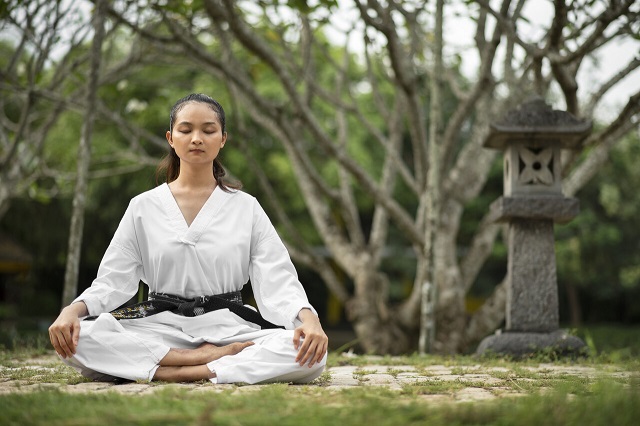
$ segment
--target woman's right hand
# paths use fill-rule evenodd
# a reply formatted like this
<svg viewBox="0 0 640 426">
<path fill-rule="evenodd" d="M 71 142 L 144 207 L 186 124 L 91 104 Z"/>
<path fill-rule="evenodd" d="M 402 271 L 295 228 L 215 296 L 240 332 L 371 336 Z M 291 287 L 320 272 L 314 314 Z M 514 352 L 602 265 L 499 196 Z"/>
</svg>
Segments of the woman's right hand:
<svg viewBox="0 0 640 426">
<path fill-rule="evenodd" d="M 56 352 L 63 358 L 70 358 L 75 354 L 79 339 L 80 329 L 80 316 L 84 316 L 88 314 L 87 308 L 84 302 L 78 302 L 70 305 L 63 309 L 56 320 L 49 328 L 49 334 L 51 342 Z"/>
</svg>

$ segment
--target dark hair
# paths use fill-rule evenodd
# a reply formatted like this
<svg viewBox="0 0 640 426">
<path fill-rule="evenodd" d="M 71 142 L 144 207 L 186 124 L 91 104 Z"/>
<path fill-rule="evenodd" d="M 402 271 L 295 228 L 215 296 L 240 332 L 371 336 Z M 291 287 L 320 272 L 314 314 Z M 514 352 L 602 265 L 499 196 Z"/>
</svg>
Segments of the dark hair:
<svg viewBox="0 0 640 426">
<path fill-rule="evenodd" d="M 224 109 L 216 100 L 204 94 L 191 94 L 175 102 L 170 112 L 170 119 L 169 132 L 172 132 L 178 114 L 186 104 L 195 102 L 207 104 L 217 115 L 220 122 L 222 133 L 226 133 L 226 121 Z M 156 184 L 160 181 L 160 177 L 164 174 L 166 183 L 172 182 L 179 176 L 180 170 L 180 159 L 174 150 L 171 146 L 169 152 L 161 161 L 156 170 Z M 240 182 L 227 182 L 224 178 L 226 172 L 219 159 L 220 153 L 213 163 L 213 174 L 219 187 L 226 192 L 230 192 L 230 189 L 240 189 L 242 186 Z"/>
</svg>

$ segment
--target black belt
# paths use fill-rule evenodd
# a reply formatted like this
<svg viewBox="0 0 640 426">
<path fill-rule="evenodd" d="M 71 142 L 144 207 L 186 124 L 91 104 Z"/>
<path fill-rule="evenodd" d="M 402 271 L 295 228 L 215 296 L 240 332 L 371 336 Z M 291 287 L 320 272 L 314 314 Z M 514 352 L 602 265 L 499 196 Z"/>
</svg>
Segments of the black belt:
<svg viewBox="0 0 640 426">
<path fill-rule="evenodd" d="M 203 296 L 192 299 L 183 298 L 179 296 L 163 293 L 150 293 L 149 300 L 113 310 L 109 313 L 118 320 L 125 319 L 137 319 L 147 317 L 161 312 L 168 311 L 184 316 L 191 317 L 226 308 L 246 321 L 259 325 L 262 329 L 285 328 L 267 321 L 256 311 L 243 305 L 240 291 L 217 295 Z M 95 320 L 98 316 L 89 316 L 85 320 Z"/>
</svg>

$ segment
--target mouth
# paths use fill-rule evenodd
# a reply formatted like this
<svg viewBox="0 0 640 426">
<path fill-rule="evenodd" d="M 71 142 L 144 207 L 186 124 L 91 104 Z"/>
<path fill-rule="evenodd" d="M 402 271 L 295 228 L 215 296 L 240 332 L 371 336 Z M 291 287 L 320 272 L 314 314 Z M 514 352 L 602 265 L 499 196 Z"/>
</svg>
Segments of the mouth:
<svg viewBox="0 0 640 426">
<path fill-rule="evenodd" d="M 198 149 L 191 149 L 190 152 L 199 153 L 204 153 L 204 150 Z"/>
</svg>

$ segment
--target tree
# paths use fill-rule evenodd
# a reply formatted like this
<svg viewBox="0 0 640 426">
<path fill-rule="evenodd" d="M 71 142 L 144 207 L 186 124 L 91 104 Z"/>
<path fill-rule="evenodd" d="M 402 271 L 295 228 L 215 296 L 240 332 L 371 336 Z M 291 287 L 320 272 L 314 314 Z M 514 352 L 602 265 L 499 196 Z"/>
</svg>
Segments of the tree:
<svg viewBox="0 0 640 426">
<path fill-rule="evenodd" d="M 166 145 L 163 138 L 153 135 L 137 126 L 133 120 L 127 121 L 121 117 L 127 106 L 106 104 L 98 95 L 98 87 L 121 81 L 136 71 L 141 59 L 135 41 L 127 40 L 126 49 L 121 49 L 125 37 L 116 25 L 105 30 L 105 7 L 99 3 L 96 8 L 93 30 L 85 10 L 72 2 L 58 1 L 27 0 L 5 2 L 0 10 L 0 27 L 12 38 L 0 41 L 3 54 L 0 63 L 0 177 L 0 220 L 8 210 L 11 198 L 28 197 L 45 202 L 54 197 L 66 198 L 73 194 L 73 211 L 63 299 L 64 306 L 76 297 L 88 179 L 132 172 L 156 162 L 146 152 L 150 147 Z M 123 135 L 125 149 L 109 140 L 102 144 L 97 164 L 91 164 L 90 147 L 94 124 L 99 119 L 98 125 L 109 123 Z M 81 132 L 73 133 L 79 118 L 83 117 Z M 79 154 L 76 162 L 74 156 L 76 146 Z M 74 181 L 78 184 L 74 188 L 69 183 Z M 80 134 L 80 143 L 75 135 Z"/>
<path fill-rule="evenodd" d="M 588 94 L 578 91 L 578 75 L 589 58 L 621 38 L 637 44 L 638 10 L 634 0 L 553 2 L 554 10 L 548 23 L 528 34 L 527 0 L 499 2 L 497 9 L 487 0 L 447 3 L 445 10 L 434 13 L 430 1 L 357 1 L 337 15 L 334 1 L 318 1 L 315 6 L 296 1 L 235 2 L 231 0 L 203 0 L 188 7 L 182 4 L 131 1 L 114 5 L 111 16 L 170 57 L 186 58 L 224 81 L 238 106 L 233 113 L 262 127 L 281 143 L 290 161 L 301 195 L 322 243 L 330 251 L 332 262 L 318 253 L 296 231 L 279 201 L 268 173 L 257 161 L 255 172 L 288 236 L 287 242 L 294 259 L 317 271 L 334 295 L 345 303 L 364 350 L 382 353 L 403 353 L 415 346 L 423 282 L 432 280 L 437 288 L 435 351 L 458 352 L 496 328 L 504 316 L 505 285 L 499 283 L 485 305 L 470 317 L 465 314 L 464 301 L 493 246 L 500 228 L 481 218 L 474 236 L 462 246 L 457 237 L 464 208 L 482 192 L 497 154 L 481 147 L 490 122 L 532 94 L 557 99 L 556 103 L 578 117 L 591 118 L 604 95 L 640 66 L 636 57 Z M 637 126 L 640 93 L 634 93 L 620 110 L 585 142 L 586 154 L 565 156 L 566 195 L 574 195 L 593 177 L 619 139 Z M 479 59 L 477 75 L 469 82 L 460 75 L 457 53 L 447 43 L 439 44 L 439 33 L 455 11 L 464 14 L 476 33 L 469 42 Z M 415 258 L 412 290 L 399 303 L 392 303 L 393 278 L 381 266 L 391 239 L 411 249 Z M 362 46 L 360 63 L 352 60 L 356 52 L 348 42 L 357 38 Z M 364 198 L 372 207 L 369 215 L 358 208 Z M 278 85 L 262 91 L 264 78 Z M 345 13 L 352 17 L 340 23 L 334 18 Z M 353 292 L 341 277 L 344 273 L 353 284 Z M 439 90 L 446 91 L 452 97 L 439 97 Z M 366 142 L 369 152 L 358 150 Z M 342 56 L 335 55 L 340 41 Z"/>
<path fill-rule="evenodd" d="M 86 107 L 78 153 L 76 185 L 75 186 L 69 238 L 69 246 L 66 267 L 64 287 L 62 299 L 62 306 L 67 306 L 75 299 L 77 291 L 82 239 L 84 227 L 84 221 L 88 176 L 91 159 L 91 142 L 95 118 L 100 67 L 102 58 L 102 49 L 105 32 L 104 24 L 107 4 L 105 0 L 97 0 L 95 10 L 93 14 L 93 27 L 94 33 L 90 58 L 90 70 L 86 94 Z"/>
<path fill-rule="evenodd" d="M 62 30 L 76 21 L 77 15 L 71 8 L 62 6 L 59 2 L 30 1 L 11 1 L 4 3 L 0 23 L 2 30 L 15 36 L 17 41 L 13 46 L 4 41 L 0 75 L 0 176 L 0 218 L 6 213 L 11 198 L 35 188 L 35 183 L 43 174 L 42 151 L 48 134 L 70 102 L 76 94 L 69 86 L 69 80 L 73 80 L 75 70 L 85 62 L 85 57 L 76 50 L 85 40 L 88 31 L 81 25 L 75 25 L 77 31 L 70 37 L 61 41 Z M 49 67 L 54 57 L 58 58 L 55 71 Z M 60 96 L 65 90 L 70 98 Z"/>
<path fill-rule="evenodd" d="M 68 131 L 75 128 L 74 118 L 87 112 L 85 76 L 89 74 L 90 50 L 86 46 L 91 40 L 91 25 L 84 10 L 72 2 L 59 1 L 27 0 L 5 2 L 0 10 L 0 28 L 9 38 L 0 40 L 0 121 L 0 220 L 6 212 L 12 198 L 23 196 L 44 200 L 59 196 L 67 197 L 71 191 L 69 182 L 75 180 L 75 160 L 71 160 L 78 142 L 70 143 Z M 91 178 L 135 171 L 157 160 L 150 161 L 142 142 L 164 147 L 163 139 L 143 129 L 132 120 L 124 120 L 123 113 L 127 111 L 125 105 L 109 105 L 98 97 L 94 111 L 100 120 L 111 124 L 122 132 L 131 149 L 108 152 L 105 156 L 115 157 L 121 162 L 109 161 L 114 167 L 89 172 Z M 102 86 L 124 80 L 136 71 L 141 59 L 135 40 L 120 32 L 118 26 L 110 26 L 105 36 L 105 55 L 99 84 Z M 118 47 L 126 36 L 128 48 L 123 51 Z"/>
<path fill-rule="evenodd" d="M 579 327 L 583 322 L 598 323 L 606 322 L 629 323 L 640 320 L 640 308 L 636 303 L 640 290 L 640 257 L 635 230 L 640 227 L 640 217 L 638 213 L 640 197 L 636 189 L 640 181 L 640 171 L 636 166 L 640 153 L 640 134 L 631 132 L 621 140 L 599 173 L 581 192 L 581 213 L 575 220 L 557 229 L 558 276 L 561 289 L 565 287 L 566 298 L 569 303 L 568 317 L 572 327 Z M 570 288 L 576 293 L 571 295 Z"/>
</svg>

